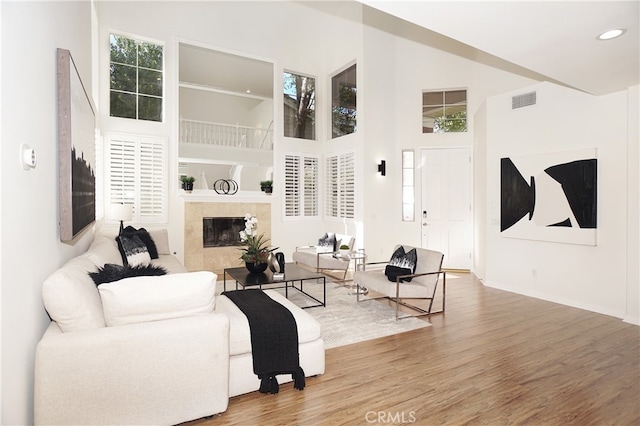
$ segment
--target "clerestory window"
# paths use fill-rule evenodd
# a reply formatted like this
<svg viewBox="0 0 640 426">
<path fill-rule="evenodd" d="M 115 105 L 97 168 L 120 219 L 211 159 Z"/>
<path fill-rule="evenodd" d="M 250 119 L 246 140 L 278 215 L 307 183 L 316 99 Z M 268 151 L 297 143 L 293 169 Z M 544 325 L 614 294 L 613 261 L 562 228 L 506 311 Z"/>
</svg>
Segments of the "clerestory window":
<svg viewBox="0 0 640 426">
<path fill-rule="evenodd" d="M 284 117 L 284 136 L 288 137 L 315 140 L 315 78 L 285 71 L 283 74 L 283 83 L 284 103 L 283 107 Z"/>
<path fill-rule="evenodd" d="M 332 97 L 332 138 L 336 138 L 345 135 L 353 133 L 357 130 L 357 115 L 356 100 L 357 96 L 356 73 L 356 63 L 332 77 L 331 83 Z"/>
<path fill-rule="evenodd" d="M 110 34 L 110 116 L 160 122 L 163 118 L 163 45 L 137 40 L 114 34 Z"/>
<path fill-rule="evenodd" d="M 467 90 L 441 90 L 439 91 L 424 91 L 422 94 L 422 133 L 430 133 L 467 132 Z"/>
</svg>

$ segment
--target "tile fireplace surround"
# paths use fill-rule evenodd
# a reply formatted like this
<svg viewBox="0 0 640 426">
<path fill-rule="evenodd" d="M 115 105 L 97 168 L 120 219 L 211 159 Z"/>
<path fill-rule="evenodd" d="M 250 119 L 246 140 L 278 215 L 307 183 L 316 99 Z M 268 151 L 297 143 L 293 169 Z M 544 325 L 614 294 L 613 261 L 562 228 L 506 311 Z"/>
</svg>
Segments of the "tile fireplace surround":
<svg viewBox="0 0 640 426">
<path fill-rule="evenodd" d="M 189 271 L 206 270 L 216 272 L 221 280 L 224 268 L 244 265 L 240 258 L 240 247 L 203 247 L 203 217 L 244 217 L 248 212 L 258 218 L 258 233 L 264 233 L 266 237 L 270 239 L 271 219 L 271 203 L 246 203 L 186 202 L 185 207 L 185 265 Z"/>
</svg>

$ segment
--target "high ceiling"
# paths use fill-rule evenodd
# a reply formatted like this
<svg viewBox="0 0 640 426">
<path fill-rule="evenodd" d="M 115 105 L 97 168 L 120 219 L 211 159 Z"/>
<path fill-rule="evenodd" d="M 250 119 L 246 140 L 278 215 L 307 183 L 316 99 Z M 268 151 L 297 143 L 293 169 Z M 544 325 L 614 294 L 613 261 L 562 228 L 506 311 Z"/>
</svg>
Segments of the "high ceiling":
<svg viewBox="0 0 640 426">
<path fill-rule="evenodd" d="M 612 93 L 640 84 L 640 1 L 539 1 L 517 0 L 501 1 L 357 0 L 378 14 L 376 22 L 391 25 L 400 33 L 410 33 L 432 46 L 536 79 L 552 81 L 596 95 Z M 250 89 L 253 96 L 270 98 L 273 92 L 273 67 L 271 63 L 190 46 L 182 45 L 180 54 L 181 80 L 195 82 L 241 94 Z M 309 7 L 342 17 L 340 3 L 316 0 L 300 2 Z M 598 41 L 595 36 L 610 28 L 626 28 L 626 33 L 619 38 L 607 41 Z M 204 75 L 216 76 L 216 81 L 205 81 Z M 422 32 L 411 31 L 408 27 L 420 28 Z"/>
<path fill-rule="evenodd" d="M 368 6 L 440 34 L 563 84 L 596 95 L 608 94 L 640 84 L 640 1 L 457 1 L 391 1 L 357 0 Z M 625 28 L 627 33 L 617 39 L 602 41 L 596 39 L 597 35 L 606 30 L 614 28 Z"/>
</svg>

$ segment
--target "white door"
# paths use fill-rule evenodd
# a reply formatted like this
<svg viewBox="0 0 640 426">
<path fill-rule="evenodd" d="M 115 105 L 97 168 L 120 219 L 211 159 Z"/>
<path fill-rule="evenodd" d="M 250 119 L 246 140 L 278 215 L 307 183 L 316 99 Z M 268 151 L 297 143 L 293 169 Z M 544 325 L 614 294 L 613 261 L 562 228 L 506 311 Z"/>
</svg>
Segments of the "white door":
<svg viewBox="0 0 640 426">
<path fill-rule="evenodd" d="M 421 156 L 422 184 L 422 207 L 421 211 L 422 247 L 439 251 L 444 253 L 443 268 L 471 270 L 472 260 L 471 254 L 473 233 L 472 218 L 472 183 L 471 179 L 472 173 L 471 152 L 470 148 L 453 148 L 451 149 L 423 149 Z"/>
</svg>

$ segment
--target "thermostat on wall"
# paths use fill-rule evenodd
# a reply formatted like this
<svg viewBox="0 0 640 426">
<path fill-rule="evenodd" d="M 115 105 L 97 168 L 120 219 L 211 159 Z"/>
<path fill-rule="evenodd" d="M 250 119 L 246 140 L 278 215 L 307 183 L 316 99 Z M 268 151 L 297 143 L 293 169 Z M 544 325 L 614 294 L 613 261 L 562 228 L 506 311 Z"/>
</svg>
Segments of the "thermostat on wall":
<svg viewBox="0 0 640 426">
<path fill-rule="evenodd" d="M 21 157 L 21 162 L 23 169 L 27 170 L 35 168 L 37 161 L 35 149 L 31 148 L 28 144 L 21 144 L 21 151 L 20 149 Z"/>
</svg>

